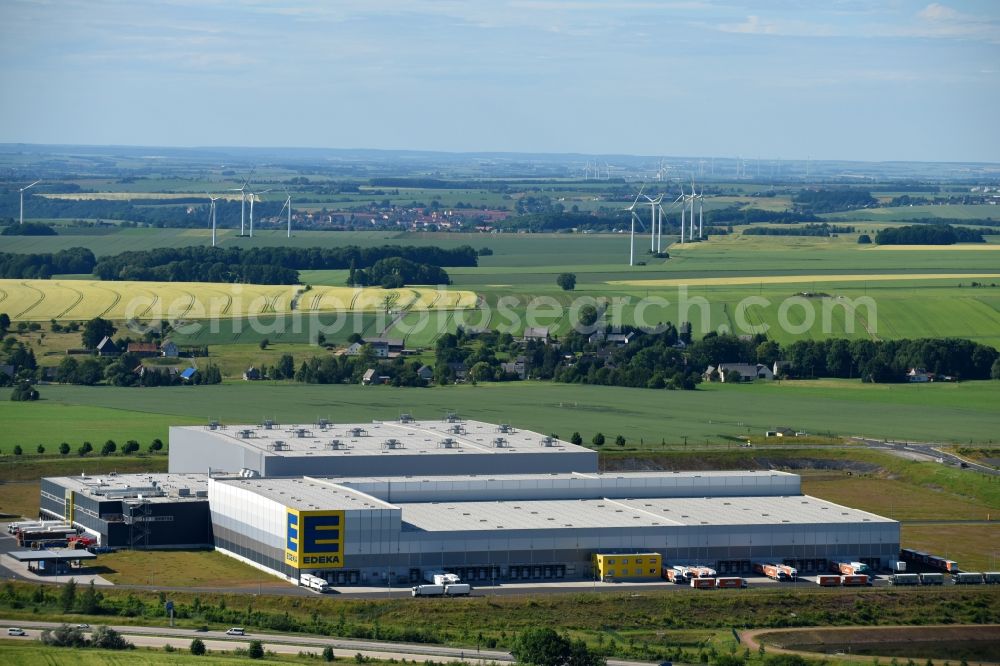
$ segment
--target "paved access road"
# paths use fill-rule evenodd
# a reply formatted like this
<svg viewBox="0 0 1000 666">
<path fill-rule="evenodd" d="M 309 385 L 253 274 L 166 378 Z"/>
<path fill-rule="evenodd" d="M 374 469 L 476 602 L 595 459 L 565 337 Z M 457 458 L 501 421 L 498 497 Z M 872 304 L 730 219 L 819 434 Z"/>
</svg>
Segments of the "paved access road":
<svg viewBox="0 0 1000 666">
<path fill-rule="evenodd" d="M 933 459 L 941 459 L 946 463 L 968 470 L 996 476 L 1000 476 L 1000 470 L 976 462 L 939 449 L 934 444 L 924 443 L 899 442 L 888 440 L 882 440 L 859 437 L 855 437 L 854 440 L 862 443 L 869 448 L 873 448 L 920 455 Z"/>
<path fill-rule="evenodd" d="M 296 634 L 248 633 L 241 637 L 230 637 L 223 631 L 211 631 L 201 632 L 190 629 L 123 625 L 109 625 L 138 646 L 160 647 L 169 644 L 176 648 L 186 650 L 193 638 L 202 638 L 209 650 L 231 650 L 248 645 L 250 640 L 261 640 L 266 650 L 282 653 L 296 654 L 301 651 L 319 651 L 330 645 L 339 656 L 360 654 L 377 659 L 386 660 L 391 658 L 424 661 L 457 660 L 473 663 L 499 662 L 512 663 L 514 659 L 510 653 L 496 650 L 463 649 L 436 645 L 355 640 Z M 27 639 L 37 639 L 42 629 L 59 627 L 59 623 L 4 619 L 0 617 L 0 627 L 20 627 L 28 633 Z M 608 660 L 609 666 L 654 666 L 646 662 Z"/>
</svg>

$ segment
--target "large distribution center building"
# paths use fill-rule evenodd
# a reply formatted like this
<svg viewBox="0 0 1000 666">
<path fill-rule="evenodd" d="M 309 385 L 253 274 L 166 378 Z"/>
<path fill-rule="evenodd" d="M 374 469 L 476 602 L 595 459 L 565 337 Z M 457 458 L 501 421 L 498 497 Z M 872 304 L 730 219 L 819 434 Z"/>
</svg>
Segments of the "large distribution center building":
<svg viewBox="0 0 1000 666">
<path fill-rule="evenodd" d="M 216 549 L 292 581 L 309 572 L 339 584 L 416 582 L 429 570 L 449 570 L 470 581 L 591 578 L 595 554 L 657 553 L 664 563 L 706 563 L 725 573 L 749 572 L 755 561 L 786 562 L 806 572 L 827 569 L 828 561 L 848 558 L 882 566 L 899 554 L 899 523 L 882 517 L 802 495 L 799 476 L 777 471 L 597 473 L 597 453 L 544 435 L 507 426 L 460 420 L 416 421 L 406 417 L 392 423 L 232 426 L 171 428 L 170 473 L 158 482 L 160 505 L 202 504 L 206 519 L 187 518 L 188 536 L 167 528 L 168 520 L 153 523 L 146 540 L 150 547 L 201 542 L 207 530 Z M 43 486 L 43 511 L 79 521 L 82 490 L 76 478 L 48 479 Z M 195 489 L 194 478 L 204 479 L 207 497 L 179 496 L 181 484 Z M 154 507 L 157 499 L 149 496 L 147 475 L 145 502 Z M 621 571 L 617 577 L 631 577 L 649 572 Z M 128 546 L 142 547 L 133 530 Z"/>
</svg>

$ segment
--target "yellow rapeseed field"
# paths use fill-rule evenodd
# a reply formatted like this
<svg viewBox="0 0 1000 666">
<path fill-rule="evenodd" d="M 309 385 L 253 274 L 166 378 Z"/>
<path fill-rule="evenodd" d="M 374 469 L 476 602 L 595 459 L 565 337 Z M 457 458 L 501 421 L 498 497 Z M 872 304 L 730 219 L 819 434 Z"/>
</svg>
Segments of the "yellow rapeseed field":
<svg viewBox="0 0 1000 666">
<path fill-rule="evenodd" d="M 459 309 L 475 307 L 477 298 L 475 292 L 458 290 L 454 291 L 427 287 L 409 287 L 394 289 L 315 286 L 306 292 L 302 285 L 254 285 L 194 282 L 91 281 L 63 280 L 24 280 L 0 279 L 0 312 L 5 312 L 14 320 L 34 321 L 63 320 L 84 320 L 99 316 L 114 320 L 193 319 L 218 317 L 233 318 L 270 314 L 352 311 Z"/>
</svg>

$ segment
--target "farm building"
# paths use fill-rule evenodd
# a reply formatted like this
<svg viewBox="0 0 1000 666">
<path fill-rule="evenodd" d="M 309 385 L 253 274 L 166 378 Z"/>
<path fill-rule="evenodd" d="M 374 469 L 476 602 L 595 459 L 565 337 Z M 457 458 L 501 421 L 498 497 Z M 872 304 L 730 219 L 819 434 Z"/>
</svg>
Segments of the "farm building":
<svg viewBox="0 0 1000 666">
<path fill-rule="evenodd" d="M 899 554 L 900 529 L 896 521 L 803 495 L 799 475 L 775 471 L 597 473 L 597 453 L 534 432 L 453 417 L 437 421 L 417 421 L 406 415 L 392 422 L 282 426 L 268 420 L 257 426 L 171 427 L 170 474 L 88 478 L 66 477 L 42 480 L 42 507 L 45 514 L 70 520 L 109 543 L 140 548 L 211 543 L 222 552 L 290 581 L 310 572 L 337 584 L 410 584 L 432 570 L 448 570 L 471 582 L 593 578 L 598 563 L 611 564 L 607 556 L 634 554 L 659 558 L 663 564 L 703 564 L 725 573 L 749 573 L 755 561 L 783 562 L 806 572 L 820 571 L 840 559 L 886 565 Z"/>
</svg>

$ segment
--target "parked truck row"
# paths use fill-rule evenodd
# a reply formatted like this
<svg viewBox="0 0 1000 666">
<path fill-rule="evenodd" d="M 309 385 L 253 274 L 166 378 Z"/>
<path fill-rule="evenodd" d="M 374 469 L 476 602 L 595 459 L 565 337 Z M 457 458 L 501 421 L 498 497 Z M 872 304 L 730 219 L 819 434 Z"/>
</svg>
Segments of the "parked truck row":
<svg viewBox="0 0 1000 666">
<path fill-rule="evenodd" d="M 776 564 L 760 562 L 755 562 L 753 565 L 754 571 L 777 581 L 795 581 L 798 577 L 798 573 L 795 568 L 784 564 Z"/>
<path fill-rule="evenodd" d="M 919 564 L 945 572 L 954 574 L 960 571 L 958 564 L 954 561 L 934 555 L 912 549 L 903 548 L 900 552 L 900 559 L 905 562 Z"/>
<path fill-rule="evenodd" d="M 448 584 L 425 584 L 411 587 L 411 593 L 413 597 L 456 596 L 467 596 L 471 594 L 472 588 L 469 584 L 457 582 Z"/>
</svg>

